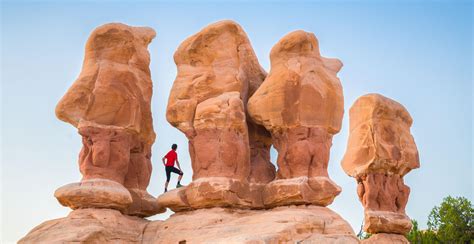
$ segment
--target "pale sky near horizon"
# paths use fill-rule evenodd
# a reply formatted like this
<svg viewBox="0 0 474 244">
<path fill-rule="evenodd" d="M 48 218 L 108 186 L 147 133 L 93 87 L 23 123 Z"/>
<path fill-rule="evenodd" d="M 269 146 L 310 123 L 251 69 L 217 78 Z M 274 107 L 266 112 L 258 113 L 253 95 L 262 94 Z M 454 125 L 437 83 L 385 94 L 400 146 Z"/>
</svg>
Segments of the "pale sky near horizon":
<svg viewBox="0 0 474 244">
<path fill-rule="evenodd" d="M 97 26 L 111 22 L 120 22 L 135 26 L 150 26 L 156 30 L 157 36 L 149 46 L 154 93 L 152 103 L 155 131 L 157 135 L 152 158 L 154 170 L 148 191 L 155 196 L 162 193 L 165 177 L 159 158 L 167 152 L 172 142 L 180 145 L 178 152 L 185 172 L 184 185 L 191 181 L 191 171 L 186 137 L 166 122 L 165 111 L 169 92 L 176 74 L 173 53 L 183 40 L 209 24 L 224 19 L 236 20 L 247 33 L 262 66 L 269 72 L 269 51 L 276 42 L 287 33 L 299 29 L 315 33 L 319 40 L 322 56 L 339 58 L 344 64 L 339 76 L 344 89 L 345 111 L 342 131 L 334 137 L 328 174 L 343 190 L 330 207 L 350 223 L 357 234 L 363 217 L 363 209 L 356 195 L 356 181 L 345 174 L 340 166 L 348 136 L 348 110 L 357 97 L 370 93 L 379 93 L 398 101 L 406 107 L 414 119 L 412 130 L 420 154 L 421 168 L 412 171 L 405 178 L 405 183 L 412 189 L 406 213 L 425 229 L 429 211 L 447 196 L 463 196 L 473 201 L 472 126 L 472 62 L 473 4 L 469 1 L 390 2 L 378 1 L 337 1 L 332 3 L 321 1 L 263 2 L 258 4 L 250 2 L 164 2 L 160 3 L 123 1 L 44 2 L 4 1 L 1 7 L 1 209 L 1 241 L 8 243 L 17 241 L 34 227 L 47 220 L 66 216 L 69 210 L 58 203 L 52 194 L 58 187 L 81 180 L 76 160 L 82 143 L 74 127 L 58 120 L 54 114 L 55 105 L 80 73 L 85 43 L 91 31 Z M 165 219 L 170 212 L 150 218 Z M 276 152 L 272 151 L 272 160 L 275 164 Z M 176 176 L 170 184 L 175 184 Z"/>
</svg>

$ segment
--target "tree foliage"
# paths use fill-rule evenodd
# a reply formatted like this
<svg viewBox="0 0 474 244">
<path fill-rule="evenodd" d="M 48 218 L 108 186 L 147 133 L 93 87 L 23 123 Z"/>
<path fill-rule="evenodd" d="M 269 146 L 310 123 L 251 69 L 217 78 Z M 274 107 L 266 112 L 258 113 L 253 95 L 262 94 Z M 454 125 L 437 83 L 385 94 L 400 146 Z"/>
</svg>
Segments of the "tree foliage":
<svg viewBox="0 0 474 244">
<path fill-rule="evenodd" d="M 417 221 L 412 220 L 413 225 L 412 230 L 408 233 L 407 238 L 411 243 L 474 243 L 474 210 L 470 201 L 463 197 L 454 198 L 450 196 L 444 198 L 440 206 L 435 206 L 432 210 L 428 218 L 428 230 L 419 230 Z"/>
<path fill-rule="evenodd" d="M 469 243 L 472 239 L 474 242 L 474 210 L 470 201 L 463 197 L 454 198 L 448 195 L 439 206 L 434 207 L 431 212 L 428 219 L 428 229 L 432 231 L 436 232 L 438 239 L 442 242 L 465 243 Z"/>
</svg>

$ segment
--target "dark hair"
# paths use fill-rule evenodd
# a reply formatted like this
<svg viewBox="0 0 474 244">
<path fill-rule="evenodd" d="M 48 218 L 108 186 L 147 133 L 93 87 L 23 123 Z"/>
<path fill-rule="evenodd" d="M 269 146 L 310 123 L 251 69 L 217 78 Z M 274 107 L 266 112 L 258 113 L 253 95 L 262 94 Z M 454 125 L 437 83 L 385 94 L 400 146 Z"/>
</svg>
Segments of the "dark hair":
<svg viewBox="0 0 474 244">
<path fill-rule="evenodd" d="M 171 148 L 174 150 L 178 149 L 177 148 L 177 144 L 172 144 Z"/>
</svg>

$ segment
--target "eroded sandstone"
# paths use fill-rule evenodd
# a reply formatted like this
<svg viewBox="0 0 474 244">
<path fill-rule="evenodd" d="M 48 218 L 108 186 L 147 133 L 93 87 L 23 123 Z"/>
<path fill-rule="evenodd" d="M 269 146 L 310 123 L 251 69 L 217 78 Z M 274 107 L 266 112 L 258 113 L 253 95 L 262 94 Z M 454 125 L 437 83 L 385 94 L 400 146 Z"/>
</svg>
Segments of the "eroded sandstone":
<svg viewBox="0 0 474 244">
<path fill-rule="evenodd" d="M 75 185 L 73 191 L 60 190 L 56 195 L 62 204 L 74 209 L 78 207 L 108 207 L 118 209 L 131 215 L 148 216 L 165 211 L 157 206 L 146 191 L 151 175 L 151 147 L 155 139 L 151 113 L 152 80 L 149 67 L 150 59 L 147 47 L 155 36 L 155 31 L 147 27 L 134 27 L 117 23 L 113 23 L 98 27 L 91 34 L 86 44 L 84 61 L 80 75 L 68 90 L 56 107 L 56 114 L 58 118 L 76 127 L 82 137 L 83 146 L 79 158 L 79 165 L 80 171 L 83 176 L 82 181 L 97 180 L 108 180 L 117 182 L 112 191 L 105 191 L 113 188 L 102 188 L 98 190 L 102 194 L 87 194 L 83 197 L 78 196 L 84 192 L 94 192 L 93 185 L 80 183 Z M 127 205 L 123 200 L 119 206 L 112 200 L 107 199 L 124 198 L 113 195 L 119 192 L 124 192 L 129 190 L 133 192 L 132 202 Z M 100 196 L 106 193 L 110 198 Z M 81 190 L 80 188 L 87 185 L 87 189 Z"/>
<path fill-rule="evenodd" d="M 350 110 L 350 134 L 346 152 L 342 161 L 342 166 L 346 173 L 356 179 L 358 183 L 357 192 L 365 210 L 365 219 L 364 230 L 370 233 L 383 233 L 406 234 L 411 228 L 411 221 L 405 213 L 405 209 L 411 189 L 404 184 L 403 176 L 413 169 L 419 168 L 419 158 L 415 142 L 410 132 L 410 128 L 413 122 L 409 113 L 402 105 L 395 101 L 378 94 L 369 94 L 358 98 Z"/>
<path fill-rule="evenodd" d="M 271 206 L 282 204 L 305 204 L 328 205 L 339 194 L 340 188 L 329 179 L 327 172 L 330 148 L 332 144 L 332 136 L 340 131 L 343 113 L 343 100 L 342 87 L 336 74 L 343 65 L 339 60 L 325 58 L 320 55 L 318 42 L 314 34 L 302 31 L 295 31 L 285 36 L 272 48 L 270 56 L 271 62 L 271 70 L 262 84 L 251 97 L 248 104 L 248 112 L 254 122 L 263 126 L 271 133 L 273 144 L 278 152 L 277 162 L 278 166 L 277 179 L 279 183 L 266 185 L 266 191 L 272 193 L 287 191 L 290 187 L 292 192 L 287 198 L 277 200 L 267 199 L 263 200 Z M 318 191 L 304 190 L 312 188 L 306 183 L 300 180 L 301 186 L 296 186 L 293 178 L 305 177 L 314 182 L 321 182 L 321 176 L 328 179 L 323 181 L 331 186 L 325 193 L 330 193 L 331 197 L 326 194 L 319 195 Z M 292 199 L 298 199 L 295 203 Z"/>
<path fill-rule="evenodd" d="M 169 98 L 167 109 L 167 121 L 187 135 L 193 171 L 193 182 L 185 188 L 189 206 L 193 208 L 205 208 L 215 206 L 224 206 L 247 207 L 252 200 L 248 198 L 249 182 L 262 184 L 271 181 L 274 177 L 275 168 L 271 166 L 269 153 L 271 142 L 268 132 L 262 127 L 253 123 L 247 116 L 247 100 L 264 80 L 266 73 L 260 66 L 246 34 L 238 24 L 232 21 L 221 21 L 210 25 L 183 41 L 175 53 L 174 58 L 178 71 Z M 223 176 L 230 180 L 222 180 Z"/>
</svg>

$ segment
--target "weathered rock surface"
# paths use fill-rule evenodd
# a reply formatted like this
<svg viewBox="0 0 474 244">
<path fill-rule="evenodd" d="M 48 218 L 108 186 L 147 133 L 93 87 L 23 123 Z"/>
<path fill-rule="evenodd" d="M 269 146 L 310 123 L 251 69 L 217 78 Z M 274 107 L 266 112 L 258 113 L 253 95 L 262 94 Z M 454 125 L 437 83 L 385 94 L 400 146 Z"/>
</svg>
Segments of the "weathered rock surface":
<svg viewBox="0 0 474 244">
<path fill-rule="evenodd" d="M 170 93 L 167 110 L 167 121 L 191 138 L 195 134 L 194 121 L 196 108 L 199 103 L 227 92 L 238 92 L 242 102 L 246 105 L 249 94 L 249 87 L 257 87 L 264 80 L 266 73 L 260 66 L 246 34 L 238 24 L 232 21 L 220 21 L 206 27 L 196 34 L 183 41 L 174 55 L 174 59 L 177 66 L 178 72 Z"/>
<path fill-rule="evenodd" d="M 150 59 L 147 47 L 156 34 L 153 29 L 146 27 L 133 27 L 117 23 L 113 23 L 98 27 L 92 32 L 86 44 L 84 61 L 82 70 L 79 76 L 60 101 L 56 108 L 56 114 L 58 118 L 78 128 L 92 126 L 114 128 L 122 128 L 138 134 L 143 141 L 149 144 L 153 143 L 155 136 L 153 129 L 150 105 L 152 93 L 152 84 L 149 67 Z"/>
<path fill-rule="evenodd" d="M 343 112 L 343 96 L 341 83 L 337 77 L 337 72 L 342 68 L 342 63 L 336 59 L 330 59 L 322 57 L 319 51 L 319 44 L 314 34 L 302 31 L 294 31 L 285 36 L 272 48 L 270 56 L 271 64 L 271 70 L 262 84 L 250 99 L 248 105 L 250 115 L 254 121 L 265 126 L 271 132 L 299 126 L 306 127 L 322 127 L 331 134 L 338 133 L 341 127 Z"/>
<path fill-rule="evenodd" d="M 403 176 L 413 169 L 419 167 L 419 161 L 418 152 L 410 130 L 413 120 L 407 110 L 397 102 L 378 94 L 369 94 L 358 98 L 350 110 L 350 134 L 346 152 L 342 161 L 342 167 L 348 175 L 355 177 L 358 183 L 357 191 L 359 198 L 365 209 L 365 219 L 364 230 L 370 233 L 387 233 L 406 234 L 411 228 L 411 221 L 405 214 L 405 209 L 411 189 L 404 184 Z"/>
<path fill-rule="evenodd" d="M 342 161 L 342 166 L 346 173 L 353 177 L 374 173 L 395 174 L 403 176 L 413 169 L 417 168 L 420 166 L 417 148 L 410 130 L 413 121 L 407 110 L 399 103 L 393 100 L 378 94 L 368 94 L 357 99 L 350 109 L 350 134 L 345 155 Z"/>
<path fill-rule="evenodd" d="M 262 127 L 253 123 L 247 116 L 247 100 L 264 80 L 266 73 L 261 67 L 253 50 L 246 34 L 238 24 L 232 21 L 220 21 L 206 27 L 180 44 L 174 56 L 178 71 L 169 97 L 167 109 L 167 121 L 186 135 L 189 141 L 189 148 L 193 170 L 193 180 L 226 177 L 232 180 L 232 184 L 228 181 L 214 180 L 208 184 L 202 181 L 190 184 L 187 188 L 186 195 L 192 195 L 196 197 L 196 201 L 188 197 L 188 202 L 193 208 L 229 205 L 234 203 L 240 206 L 248 206 L 246 196 L 249 190 L 235 185 L 248 185 L 248 181 L 255 183 L 266 183 L 274 179 L 275 169 L 270 162 L 270 153 L 271 139 L 269 133 Z M 206 194 L 199 193 L 194 189 L 206 189 L 213 193 L 213 201 L 207 200 Z M 228 197 L 230 188 L 241 192 L 231 193 L 232 197 Z M 223 198 L 218 201 L 216 197 Z"/>
<path fill-rule="evenodd" d="M 364 230 L 369 233 L 384 233 L 405 234 L 409 232 L 412 228 L 412 224 L 410 218 L 406 215 L 401 213 L 397 213 L 386 211 L 374 211 L 366 210 L 364 217 Z"/>
<path fill-rule="evenodd" d="M 159 206 L 167 207 L 168 208 L 175 212 L 205 208 L 220 207 L 224 207 L 246 209 L 258 209 L 264 207 L 262 197 L 263 185 L 257 184 L 250 184 L 243 181 L 225 177 L 210 177 L 208 178 L 200 178 L 192 182 L 187 186 L 167 192 L 158 197 L 157 201 Z"/>
<path fill-rule="evenodd" d="M 336 196 L 341 192 L 341 188 L 338 186 L 331 180 L 327 177 L 314 177 L 310 178 L 306 177 L 299 177 L 290 179 L 276 180 L 271 182 L 264 187 L 263 198 L 264 205 L 267 207 L 271 207 L 297 204 L 312 204 L 320 206 L 326 206 L 331 204 Z"/>
<path fill-rule="evenodd" d="M 82 209 L 71 212 L 67 217 L 44 222 L 28 233 L 19 243 L 68 243 L 72 242 L 85 243 L 185 243 L 252 243 L 359 243 L 348 223 L 328 208 L 313 206 L 287 206 L 266 210 L 241 210 L 217 208 L 196 210 L 175 214 L 165 221 L 150 221 L 135 217 L 123 215 L 116 210 L 102 209 Z"/>
<path fill-rule="evenodd" d="M 150 221 L 135 217 L 123 215 L 118 210 L 104 209 L 78 209 L 70 213 L 67 217 L 63 218 L 46 221 L 33 229 L 23 238 L 18 243 L 141 243 L 143 236 L 143 230 Z"/>
<path fill-rule="evenodd" d="M 69 207 L 72 209 L 89 208 L 105 208 L 116 209 L 124 212 L 132 203 L 132 196 L 128 190 L 120 184 L 114 181 L 103 179 L 91 179 L 89 180 L 85 180 L 78 183 L 72 183 L 61 187 L 56 190 L 54 195 L 61 204 L 61 205 Z"/>
<path fill-rule="evenodd" d="M 248 104 L 248 112 L 255 123 L 262 125 L 271 133 L 273 143 L 278 152 L 277 162 L 278 166 L 277 179 L 282 180 L 300 177 L 326 177 L 328 182 L 334 183 L 328 178 L 327 169 L 330 148 L 332 144 L 332 136 L 340 131 L 343 113 L 343 100 L 342 87 L 336 74 L 343 65 L 338 59 L 326 59 L 320 55 L 318 42 L 314 34 L 301 31 L 295 31 L 285 36 L 273 47 L 270 56 L 272 69 L 262 84 L 251 97 Z M 340 191 L 339 187 L 334 184 L 331 191 L 333 195 L 331 200 L 305 202 L 305 203 L 324 204 L 329 204 Z M 293 204 L 289 199 L 280 201 L 288 204 Z M 278 192 L 278 189 L 268 189 L 269 192 Z M 285 185 L 294 185 L 293 180 Z M 267 187 L 274 187 L 270 183 Z M 318 198 L 309 196 L 305 198 Z"/>
<path fill-rule="evenodd" d="M 361 243 L 366 244 L 409 244 L 409 242 L 404 235 L 392 234 L 381 233 L 379 234 L 375 234 L 373 235 L 369 238 L 365 240 L 361 241 Z"/>
<path fill-rule="evenodd" d="M 94 179 L 104 179 L 114 181 L 133 191 L 146 191 L 151 175 L 151 147 L 155 139 L 155 133 L 153 129 L 151 110 L 152 82 L 149 68 L 150 58 L 147 48 L 149 44 L 155 36 L 155 31 L 147 27 L 133 27 L 117 23 L 100 26 L 91 33 L 85 48 L 85 56 L 81 73 L 57 105 L 56 114 L 58 118 L 77 127 L 82 137 L 83 146 L 79 158 L 79 165 L 84 181 Z M 154 200 L 150 201 L 150 194 L 133 194 L 131 209 L 125 211 L 129 214 L 143 216 L 147 216 L 165 211 L 156 205 Z M 103 198 L 99 201 L 87 201 L 77 195 L 83 192 L 91 192 L 90 186 L 85 190 L 78 189 L 85 184 L 77 184 L 73 194 L 61 194 L 61 203 L 74 209 L 78 206 L 85 207 L 98 207 L 103 203 L 105 208 L 116 203 L 106 203 L 107 199 Z M 111 197 L 110 199 L 119 198 L 123 196 Z M 147 209 L 141 210 L 141 205 Z M 67 200 L 68 195 L 73 198 Z M 122 206 L 117 209 L 123 210 Z M 153 204 L 144 204 L 148 202 Z"/>
<path fill-rule="evenodd" d="M 288 207 L 281 207 L 270 210 L 237 210 L 216 208 L 210 209 L 204 209 L 188 212 L 181 212 L 171 216 L 168 220 L 152 225 L 147 226 L 145 233 L 154 233 L 151 243 L 179 243 L 185 241 L 189 243 L 204 243 L 208 242 L 219 243 L 301 243 L 359 243 L 348 223 L 335 213 L 327 208 L 314 206 L 292 206 Z M 154 231 L 148 231 L 151 227 Z"/>
<path fill-rule="evenodd" d="M 242 101 L 238 92 L 228 92 L 199 103 L 196 109 L 194 121 L 195 135 L 189 144 L 191 156 L 194 160 L 193 167 L 193 179 L 217 176 L 238 179 L 242 181 L 246 181 L 250 171 L 250 157 L 247 125 L 245 119 L 245 113 Z"/>
</svg>

